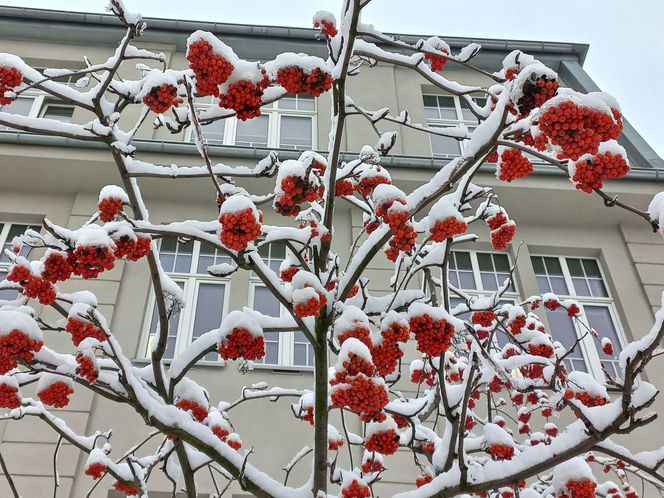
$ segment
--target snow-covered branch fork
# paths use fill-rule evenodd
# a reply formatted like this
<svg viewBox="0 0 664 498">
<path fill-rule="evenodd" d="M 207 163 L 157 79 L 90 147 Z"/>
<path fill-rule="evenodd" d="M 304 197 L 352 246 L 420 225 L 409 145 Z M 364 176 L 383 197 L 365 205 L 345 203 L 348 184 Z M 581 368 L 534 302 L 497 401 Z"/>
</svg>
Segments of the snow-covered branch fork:
<svg viewBox="0 0 664 498">
<path fill-rule="evenodd" d="M 472 64 L 481 47 L 473 43 L 456 54 L 437 36 L 410 45 L 387 36 L 358 21 L 367 1 L 343 0 L 339 22 L 329 12 L 317 12 L 313 21 L 328 49 L 328 59 L 288 52 L 264 63 L 246 61 L 210 32 L 197 31 L 187 39 L 187 70 L 166 69 L 166 58 L 133 45 L 147 27 L 140 15 L 129 12 L 120 0 L 111 0 L 108 9 L 127 30 L 111 57 L 78 71 L 59 69 L 36 70 L 15 55 L 0 54 L 0 105 L 9 104 L 27 90 L 44 92 L 93 116 L 88 123 L 72 124 L 0 111 L 0 125 L 33 133 L 104 143 L 117 168 L 119 184 L 101 187 L 97 211 L 77 230 L 66 229 L 45 219 L 42 233 L 30 231 L 12 241 L 11 269 L 0 288 L 18 290 L 16 300 L 0 302 L 0 407 L 8 410 L 3 419 L 40 418 L 69 443 L 89 455 L 84 472 L 97 482 L 110 474 L 117 491 L 148 497 L 149 479 L 157 468 L 190 498 L 198 495 L 197 473 L 204 470 L 213 478 L 217 498 L 235 486 L 261 497 L 321 497 L 335 484 L 343 498 L 370 497 L 389 467 L 383 459 L 403 447 L 413 455 L 413 490 L 403 496 L 580 497 L 637 497 L 631 480 L 641 480 L 664 492 L 663 449 L 635 454 L 610 438 L 637 430 L 657 419 L 648 409 L 659 392 L 642 377 L 664 338 L 664 311 L 660 311 L 651 332 L 619 353 L 619 375 L 606 372 L 601 382 L 590 374 L 568 370 L 570 357 L 581 341 L 566 349 L 538 318 L 537 309 L 562 310 L 582 327 L 580 305 L 552 294 L 530 297 L 515 305 L 505 300 L 514 272 L 490 297 L 471 297 L 447 281 L 452 248 L 478 240 L 471 227 L 486 223 L 494 249 L 506 250 L 518 228 L 491 188 L 475 185 L 474 178 L 486 163 L 497 163 L 497 179 L 510 182 L 533 173 L 533 159 L 549 162 L 567 173 L 577 189 L 640 216 L 658 232 L 664 225 L 664 192 L 656 196 L 647 210 L 626 204 L 602 191 L 604 181 L 624 177 L 630 169 L 624 149 L 616 143 L 623 125 L 618 103 L 605 93 L 582 94 L 560 87 L 557 74 L 527 54 L 514 51 L 493 74 Z M 200 336 L 169 361 L 165 361 L 172 317 L 186 306 L 182 290 L 160 265 L 159 238 L 191 239 L 225 256 L 227 262 L 206 268 L 211 277 L 228 278 L 236 272 L 253 272 L 286 311 L 279 319 L 248 308 L 227 313 L 219 327 Z M 298 159 L 281 161 L 275 151 L 254 165 L 233 166 L 212 162 L 203 138 L 206 125 L 233 117 L 244 121 L 261 115 L 261 107 L 293 94 L 319 95 L 332 92 L 331 134 L 327 152 L 303 151 Z M 148 367 L 133 364 L 90 292 L 62 292 L 70 278 L 94 279 L 121 260 L 132 262 L 147 259 L 159 320 Z M 211 352 L 246 369 L 265 356 L 265 332 L 302 332 L 314 350 L 314 383 L 306 390 L 258 384 L 240 389 L 237 399 L 211 400 L 207 390 L 189 377 L 192 368 Z M 480 123 L 472 132 L 463 127 L 435 128 L 411 121 L 408 109 L 369 110 L 347 93 L 347 79 L 378 64 L 390 64 L 411 70 L 442 91 L 459 97 Z M 284 412 L 314 426 L 314 440 L 284 465 L 285 482 L 261 472 L 251 461 L 271 451 L 270 446 L 245 449 L 230 420 L 239 405 L 291 399 Z M 401 127 L 463 141 L 465 151 L 408 194 L 396 187 L 381 162 L 399 140 L 397 131 L 380 132 L 378 125 Z M 124 454 L 114 450 L 110 428 L 88 436 L 75 433 L 50 407 L 64 407 L 80 388 L 133 409 L 154 432 Z M 139 185 L 146 178 L 209 178 L 209 202 L 219 207 L 218 219 L 152 222 Z M 189 126 L 201 160 L 200 166 L 157 165 L 140 158 L 132 142 L 152 113 L 155 126 L 178 134 Z M 348 162 L 340 162 L 343 133 L 348 119 L 367 119 L 379 138 Z M 340 198 L 364 215 L 364 229 L 347 251 L 332 244 L 340 228 L 335 205 Z M 389 295 L 374 295 L 364 272 L 382 251 L 395 267 Z M 458 65 L 492 81 L 491 87 L 467 86 L 444 77 L 447 65 Z M 278 272 L 261 256 L 263 248 L 283 243 L 289 250 Z M 62 353 L 49 348 L 49 335 L 68 333 L 77 353 Z M 401 377 L 405 344 L 411 339 L 422 357 L 410 363 L 410 378 Z M 296 488 L 286 484 L 294 468 L 311 458 L 311 474 Z M 590 328 L 586 333 L 606 355 L 614 356 L 614 344 Z M 588 462 L 598 462 L 621 482 L 598 482 Z M 49 324 L 31 307 L 36 302 L 53 308 L 62 319 Z M 140 105 L 139 119 L 126 131 L 119 124 L 126 110 Z M 248 178 L 274 179 L 269 191 L 250 191 Z M 201 112 L 194 106 L 195 97 L 213 97 L 218 106 Z M 362 436 L 349 432 L 348 417 L 357 417 L 363 425 Z M 271 205 L 277 221 L 269 226 L 258 207 Z M 57 82 L 62 75 L 80 77 L 74 87 Z M 128 79 L 127 62 L 138 61 L 135 79 Z M 34 248 L 32 262 L 20 255 L 23 245 Z M 404 381 L 414 383 L 413 396 L 402 395 Z M 36 400 L 20 394 L 36 382 Z M 341 418 L 341 431 L 329 424 L 330 413 Z M 160 437 L 157 451 L 146 451 L 146 442 Z M 364 447 L 360 463 L 351 447 Z M 560 428 L 553 420 L 574 420 Z M 451 295 L 463 302 L 452 307 Z"/>
</svg>

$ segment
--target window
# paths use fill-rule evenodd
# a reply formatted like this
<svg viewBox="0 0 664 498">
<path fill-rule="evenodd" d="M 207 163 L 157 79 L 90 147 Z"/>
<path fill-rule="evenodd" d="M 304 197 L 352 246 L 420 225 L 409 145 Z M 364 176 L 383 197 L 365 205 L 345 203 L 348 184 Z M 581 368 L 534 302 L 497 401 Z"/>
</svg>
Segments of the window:
<svg viewBox="0 0 664 498">
<path fill-rule="evenodd" d="M 203 138 L 206 143 L 213 145 L 234 145 L 248 147 L 264 147 L 300 150 L 307 150 L 315 148 L 315 124 L 316 100 L 308 95 L 288 95 L 277 102 L 263 106 L 261 116 L 245 121 L 229 118 L 216 121 L 207 125 L 202 126 Z M 217 105 L 217 99 L 210 97 L 196 98 L 196 106 L 201 110 Z M 188 141 L 194 141 L 191 126 L 187 133 Z"/>
<path fill-rule="evenodd" d="M 187 307 L 170 317 L 169 333 L 165 357 L 169 359 L 186 348 L 191 342 L 210 330 L 217 328 L 228 308 L 229 288 L 229 281 L 207 275 L 207 268 L 212 265 L 229 262 L 228 258 L 213 247 L 199 242 L 178 240 L 172 237 L 167 237 L 161 240 L 160 251 L 160 260 L 164 269 L 183 290 Z M 158 315 L 153 295 L 148 309 L 152 309 L 152 313 L 146 327 L 147 342 L 146 357 L 150 355 L 151 347 L 159 327 Z M 214 352 L 204 356 L 203 361 L 218 361 L 218 354 Z"/>
<path fill-rule="evenodd" d="M 56 104 L 50 103 L 46 103 L 41 112 L 40 117 L 46 118 L 58 121 L 70 123 L 72 119 L 74 108 L 73 106 Z"/>
<path fill-rule="evenodd" d="M 0 107 L 0 111 L 14 114 L 22 116 L 29 116 L 33 107 L 35 101 L 35 97 L 17 97 L 14 101 L 9 104 Z M 5 126 L 0 126 L 0 131 L 12 130 L 12 128 Z"/>
<path fill-rule="evenodd" d="M 22 224 L 0 223 L 0 281 L 5 279 L 11 265 L 11 260 L 5 253 L 6 250 L 11 250 L 13 237 L 22 235 L 26 230 L 31 229 L 38 232 L 41 227 Z M 5 300 L 14 300 L 17 296 L 17 291 L 5 289 L 0 289 L 0 301 Z M 23 246 L 19 254 L 24 257 L 29 257 L 32 248 L 28 246 Z"/>
<path fill-rule="evenodd" d="M 610 295 L 597 259 L 550 256 L 532 256 L 531 258 L 540 292 L 551 292 L 562 298 L 572 298 L 578 301 L 582 314 L 577 321 L 568 316 L 565 310 L 545 310 L 552 335 L 567 348 L 571 348 L 580 336 L 582 338 L 579 345 L 566 361 L 568 369 L 589 372 L 602 379 L 602 366 L 612 375 L 620 377 L 617 357 L 625 342 L 617 318 L 613 301 Z M 613 342 L 615 358 L 605 355 L 595 340 L 587 333 L 590 328 L 596 330 L 600 337 L 607 337 Z"/>
<path fill-rule="evenodd" d="M 478 123 L 478 120 L 472 112 L 464 100 L 456 96 L 436 95 L 423 95 L 424 109 L 427 123 L 430 128 L 443 128 L 456 127 L 460 126 L 470 131 L 474 130 Z M 463 146 L 462 142 L 452 138 L 431 134 L 430 136 L 433 157 L 452 157 L 457 156 L 462 152 Z M 478 98 L 473 99 L 480 105 L 484 105 L 486 99 Z"/>
<path fill-rule="evenodd" d="M 292 367 L 312 367 L 314 359 L 313 349 L 302 332 L 295 331 L 293 332 L 265 332 L 266 354 L 265 359 L 255 362 L 270 365 Z M 258 280 L 256 276 L 252 275 L 250 287 L 250 297 L 249 301 L 254 309 L 266 315 L 277 317 L 282 316 L 286 313 L 285 309 L 265 286 Z M 286 245 L 279 243 L 268 244 L 259 247 L 259 252 L 266 264 L 278 273 L 280 264 L 286 256 Z"/>
<path fill-rule="evenodd" d="M 508 256 L 503 253 L 460 251 L 452 251 L 450 255 L 448 276 L 450 284 L 458 288 L 468 291 L 475 291 L 485 293 L 496 291 L 509 276 L 510 264 Z M 517 293 L 512 282 L 506 293 Z"/>
</svg>

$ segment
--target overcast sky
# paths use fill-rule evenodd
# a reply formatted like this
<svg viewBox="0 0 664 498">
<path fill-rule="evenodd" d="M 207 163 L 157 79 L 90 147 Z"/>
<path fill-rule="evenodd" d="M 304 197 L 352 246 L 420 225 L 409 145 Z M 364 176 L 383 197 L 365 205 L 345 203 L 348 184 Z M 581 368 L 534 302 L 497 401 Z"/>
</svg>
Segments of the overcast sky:
<svg viewBox="0 0 664 498">
<path fill-rule="evenodd" d="M 435 35 L 519 39 L 589 43 L 590 48 L 584 68 L 601 88 L 617 97 L 627 118 L 660 155 L 664 157 L 664 135 L 662 125 L 664 114 L 664 98 L 658 96 L 664 78 L 664 0 L 561 0 L 536 2 L 532 0 L 374 0 L 362 17 L 364 22 L 373 24 L 381 31 Z M 127 7 L 146 16 L 239 23 L 310 27 L 312 15 L 320 8 L 337 13 L 342 0 L 187 0 L 183 2 L 171 0 L 124 0 Z M 107 0 L 0 0 L 5 5 L 103 13 Z"/>
</svg>

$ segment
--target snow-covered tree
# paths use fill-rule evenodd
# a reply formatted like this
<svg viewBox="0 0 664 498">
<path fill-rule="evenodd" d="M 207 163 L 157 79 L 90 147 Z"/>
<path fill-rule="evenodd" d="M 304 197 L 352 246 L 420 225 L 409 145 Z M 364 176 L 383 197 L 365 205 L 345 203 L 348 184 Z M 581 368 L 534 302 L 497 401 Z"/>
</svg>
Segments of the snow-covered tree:
<svg viewBox="0 0 664 498">
<path fill-rule="evenodd" d="M 119 185 L 101 187 L 97 212 L 77 230 L 67 229 L 45 218 L 43 234 L 31 231 L 13 241 L 12 269 L 0 288 L 20 291 L 16 301 L 0 302 L 0 404 L 7 420 L 39 416 L 64 440 L 89 455 L 85 473 L 95 480 L 110 474 L 118 491 L 147 497 L 148 478 L 160 469 L 191 498 L 196 496 L 196 473 L 209 470 L 259 497 L 325 497 L 331 482 L 344 498 L 372 496 L 372 485 L 388 473 L 390 457 L 401 447 L 413 453 L 412 490 L 401 496 L 635 497 L 634 479 L 664 490 L 663 449 L 635 454 L 610 439 L 650 424 L 657 416 L 647 411 L 659 391 L 640 377 L 664 337 L 664 311 L 658 312 L 653 330 L 621 350 L 618 376 L 605 371 L 606 384 L 581 371 L 567 372 L 564 361 L 580 344 L 566 350 L 533 312 L 536 308 L 564 309 L 573 320 L 579 320 L 579 305 L 549 293 L 509 305 L 502 299 L 513 277 L 487 298 L 472 297 L 450 284 L 446 276 L 451 248 L 476 241 L 472 226 L 486 223 L 494 249 L 505 250 L 518 228 L 492 189 L 473 183 L 485 163 L 497 163 L 497 178 L 509 182 L 532 174 L 534 157 L 566 172 L 577 189 L 599 197 L 598 202 L 628 210 L 659 231 L 664 224 L 664 192 L 655 197 L 647 212 L 625 204 L 602 191 L 604 180 L 621 178 L 630 170 L 624 149 L 616 141 L 623 127 L 617 102 L 605 93 L 582 94 L 560 87 L 557 74 L 529 55 L 515 50 L 493 74 L 472 65 L 481 47 L 472 43 L 455 54 L 437 36 L 411 44 L 389 37 L 358 19 L 370 0 L 343 0 L 338 22 L 329 12 L 317 12 L 313 23 L 327 43 L 328 59 L 286 52 L 267 62 L 246 61 L 211 33 L 196 31 L 187 41 L 187 70 L 149 68 L 166 57 L 134 46 L 146 27 L 140 15 L 128 12 L 120 0 L 111 0 L 108 8 L 127 29 L 111 57 L 78 70 L 32 68 L 17 56 L 0 53 L 0 103 L 7 104 L 30 88 L 87 111 L 92 118 L 82 125 L 0 112 L 0 125 L 33 133 L 96 142 L 105 146 L 117 167 Z M 218 328 L 201 335 L 171 361 L 164 361 L 171 317 L 185 305 L 180 287 L 161 268 L 157 240 L 165 235 L 204 242 L 226 255 L 231 262 L 208 267 L 209 275 L 224 277 L 236 272 L 253 272 L 288 312 L 278 320 L 247 308 L 227 315 Z M 234 116 L 243 121 L 261 115 L 261 107 L 291 94 L 317 95 L 332 91 L 331 131 L 327 153 L 303 152 L 298 159 L 281 161 L 275 152 L 250 167 L 213 164 L 202 137 L 203 126 Z M 148 367 L 132 364 L 90 292 L 63 293 L 58 285 L 75 276 L 93 280 L 121 260 L 147 259 L 160 322 Z M 210 351 L 246 366 L 264 356 L 264 331 L 302 331 L 315 354 L 314 381 L 309 391 L 261 384 L 243 388 L 235 400 L 213 399 L 188 373 Z M 367 109 L 346 93 L 348 79 L 381 63 L 408 69 L 442 91 L 459 97 L 480 123 L 473 132 L 461 127 L 434 128 L 411 122 L 407 110 Z M 286 464 L 287 475 L 295 465 L 311 465 L 310 479 L 296 489 L 266 474 L 249 461 L 251 452 L 271 453 L 271 442 L 247 452 L 232 425 L 234 406 L 265 399 L 289 398 L 293 403 L 276 405 L 314 428 L 313 441 Z M 50 408 L 66 406 L 77 391 L 86 389 L 135 411 L 163 440 L 155 453 L 114 453 L 111 431 L 78 435 Z M 397 189 L 381 162 L 399 138 L 396 131 L 380 133 L 378 125 L 396 125 L 465 142 L 464 151 L 410 193 Z M 145 178 L 209 178 L 209 191 L 199 193 L 218 205 L 219 219 L 153 223 L 140 189 Z M 131 142 L 146 119 L 176 134 L 190 126 L 201 158 L 201 166 L 158 165 L 143 160 Z M 330 249 L 335 235 L 335 205 L 342 201 L 363 214 L 366 227 L 345 256 Z M 342 132 L 350 116 L 368 121 L 378 135 L 375 146 L 365 145 L 354 160 L 341 163 Z M 390 294 L 377 296 L 363 273 L 382 252 L 395 264 Z M 393 388 L 400 377 L 404 344 L 411 340 L 423 356 L 410 365 L 410 380 L 418 387 L 411 398 Z M 494 81 L 490 87 L 464 85 L 446 78 L 445 68 L 456 64 Z M 260 257 L 258 248 L 282 242 L 290 252 L 278 273 Z M 330 411 L 364 422 L 362 436 L 329 424 Z M 49 335 L 68 332 L 77 352 L 69 354 L 49 348 Z M 249 178 L 270 178 L 270 191 L 250 192 L 236 182 Z M 62 320 L 49 324 L 30 307 L 36 301 L 57 311 Z M 588 462 L 595 461 L 615 472 L 617 483 L 597 478 Z M 198 113 L 194 97 L 216 96 L 219 106 Z M 600 331 L 586 331 L 609 356 L 613 345 Z M 120 125 L 129 108 L 140 108 L 139 120 L 124 130 Z M 265 225 L 261 210 L 277 211 L 281 225 Z M 32 246 L 41 257 L 30 261 L 19 255 L 22 245 Z M 128 61 L 138 62 L 133 79 L 117 70 Z M 21 396 L 22 387 L 35 382 L 37 399 Z M 75 87 L 55 81 L 64 75 L 79 78 Z M 363 460 L 353 462 L 352 446 L 364 447 Z M 451 308 L 451 295 L 464 302 Z"/>
</svg>

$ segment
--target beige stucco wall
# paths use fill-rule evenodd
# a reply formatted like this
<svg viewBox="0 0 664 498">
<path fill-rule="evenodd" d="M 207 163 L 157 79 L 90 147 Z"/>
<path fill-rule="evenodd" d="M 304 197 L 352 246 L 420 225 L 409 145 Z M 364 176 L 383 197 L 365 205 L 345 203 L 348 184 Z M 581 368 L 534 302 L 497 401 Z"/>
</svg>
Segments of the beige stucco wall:
<svg viewBox="0 0 664 498">
<path fill-rule="evenodd" d="M 476 182 L 493 186 L 520 229 L 509 253 L 514 260 L 518 243 L 524 239 L 517 261 L 517 284 L 523 298 L 538 292 L 529 256 L 530 252 L 598 257 L 605 269 L 623 328 L 629 338 L 639 338 L 648 331 L 664 285 L 664 244 L 643 222 L 615 208 L 607 210 L 598 198 L 577 192 L 565 177 L 536 175 L 509 185 L 500 183 L 489 173 L 480 173 Z M 105 151 L 0 144 L 0 221 L 35 222 L 45 216 L 59 224 L 76 228 L 94 212 L 99 188 L 108 183 L 119 183 L 115 168 Z M 90 289 L 98 295 L 100 305 L 127 354 L 141 362 L 144 345 L 143 325 L 150 291 L 146 263 L 121 264 L 95 281 L 75 280 L 66 284 L 66 290 Z M 292 418 L 287 399 L 275 403 L 260 401 L 245 404 L 231 414 L 246 448 L 257 448 L 250 461 L 274 476 L 284 475 L 281 469 L 303 445 L 310 443 L 311 427 Z M 57 438 L 41 421 L 27 419 L 16 422 L 0 422 L 0 449 L 21 492 L 27 497 L 51 495 L 52 456 Z M 370 110 L 390 105 L 393 115 L 408 108 L 414 122 L 425 122 L 421 93 L 428 88 L 420 78 L 402 69 L 380 66 L 349 80 L 349 93 L 356 103 Z M 114 427 L 113 444 L 115 457 L 142 440 L 146 433 L 142 421 L 126 407 L 115 405 L 80 388 L 69 407 L 56 412 L 82 434 Z M 207 180 L 144 180 L 140 181 L 153 221 L 215 218 L 214 193 Z M 308 371 L 278 372 L 259 368 L 243 376 L 232 363 L 225 366 L 203 366 L 192 371 L 192 377 L 208 389 L 213 400 L 235 400 L 242 386 L 261 381 L 285 387 L 311 388 L 313 375 Z M 3 51 L 18 53 L 34 65 L 77 65 L 83 52 L 97 62 L 108 56 L 108 50 L 89 46 L 57 46 L 3 41 Z M 65 443 L 58 457 L 61 484 L 58 497 L 84 497 L 93 483 L 82 474 L 85 458 Z M 408 488 L 415 474 L 410 453 L 401 449 L 397 456 L 387 459 L 388 471 L 376 489 L 383 497 Z M 344 258 L 362 224 L 361 217 L 342 203 L 338 204 L 334 248 Z M 645 206 L 660 186 L 627 179 L 607 185 L 607 190 L 638 206 Z M 398 129 L 400 136 L 393 153 L 414 156 L 431 155 L 428 137 L 402 126 L 381 126 L 380 130 Z M 349 119 L 342 148 L 356 152 L 363 144 L 377 141 L 369 125 L 360 117 Z M 407 192 L 433 176 L 434 170 L 403 168 L 391 170 L 395 183 Z M 365 272 L 375 293 L 387 292 L 391 267 L 381 254 Z M 246 306 L 250 282 L 247 273 L 234 276 L 230 283 L 230 310 Z M 318 100 L 318 147 L 324 150 L 329 129 L 326 117 L 330 108 L 329 94 Z M 140 159 L 161 164 L 201 164 L 196 156 L 169 157 L 156 154 L 140 154 Z M 182 140 L 145 123 L 137 137 L 162 140 Z M 652 439 L 648 430 L 628 440 L 635 449 L 650 449 Z M 149 46 L 166 53 L 174 68 L 184 66 L 183 54 L 172 54 L 173 46 Z M 72 350 L 67 337 L 51 333 L 46 339 L 55 349 Z M 447 76 L 468 83 L 485 83 L 470 73 L 450 70 Z M 291 484 L 301 484 L 309 468 L 305 462 L 291 475 Z M 150 489 L 168 492 L 170 483 L 156 473 Z M 652 366 L 647 375 L 656 382 L 664 376 L 664 367 Z M 418 355 L 410 343 L 403 362 L 406 378 L 408 363 Z M 201 493 L 213 490 L 207 474 L 200 473 Z M 487 234 L 479 231 L 480 239 L 472 249 L 488 250 Z M 98 486 L 92 497 L 106 497 L 110 479 Z M 138 112 L 131 109 L 121 123 L 130 127 Z M 284 221 L 264 208 L 267 223 Z M 412 386 L 403 380 L 398 386 L 406 395 L 412 393 Z M 0 478 L 0 496 L 9 496 L 6 482 Z M 45 320 L 57 320 L 53 312 L 44 309 L 42 316 Z M 362 429 L 356 421 L 349 422 L 349 429 L 357 433 Z M 214 158 L 228 164 L 243 164 L 236 159 Z M 85 121 L 83 113 L 76 113 L 75 120 Z M 664 409 L 661 398 L 653 409 Z M 339 459 L 346 465 L 345 449 Z M 362 452 L 355 450 L 356 463 Z M 130 76 L 131 67 L 122 68 Z M 266 181 L 259 188 L 269 188 Z"/>
</svg>

